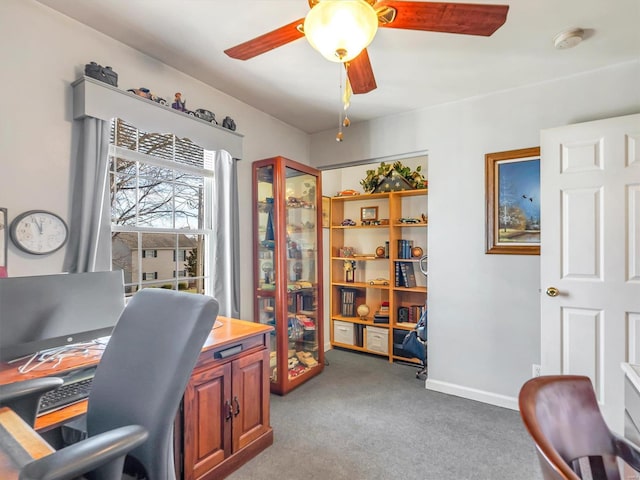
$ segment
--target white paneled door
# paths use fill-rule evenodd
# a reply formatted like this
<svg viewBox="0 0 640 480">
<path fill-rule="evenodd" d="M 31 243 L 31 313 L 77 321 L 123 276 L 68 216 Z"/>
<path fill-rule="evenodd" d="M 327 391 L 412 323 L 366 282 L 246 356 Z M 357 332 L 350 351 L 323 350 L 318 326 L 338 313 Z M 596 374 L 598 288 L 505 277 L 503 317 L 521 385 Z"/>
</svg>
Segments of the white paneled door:
<svg viewBox="0 0 640 480">
<path fill-rule="evenodd" d="M 624 376 L 620 366 L 622 362 L 640 363 L 640 114 L 620 117 L 541 131 L 541 352 L 542 374 L 576 374 L 589 376 L 594 386 L 601 409 L 611 429 L 623 434 L 624 420 Z"/>
</svg>

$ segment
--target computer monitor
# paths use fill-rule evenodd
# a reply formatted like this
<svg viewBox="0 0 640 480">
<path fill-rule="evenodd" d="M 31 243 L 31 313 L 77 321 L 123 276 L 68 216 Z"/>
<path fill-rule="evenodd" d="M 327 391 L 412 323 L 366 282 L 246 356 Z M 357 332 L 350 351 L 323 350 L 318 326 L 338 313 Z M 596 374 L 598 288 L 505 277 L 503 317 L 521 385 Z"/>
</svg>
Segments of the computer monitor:
<svg viewBox="0 0 640 480">
<path fill-rule="evenodd" d="M 124 307 L 124 286 L 122 270 L 113 271 L 19 277 L 0 278 L 0 360 L 4 361 L 17 358 L 47 349 L 87 341 L 110 334 Z"/>
</svg>

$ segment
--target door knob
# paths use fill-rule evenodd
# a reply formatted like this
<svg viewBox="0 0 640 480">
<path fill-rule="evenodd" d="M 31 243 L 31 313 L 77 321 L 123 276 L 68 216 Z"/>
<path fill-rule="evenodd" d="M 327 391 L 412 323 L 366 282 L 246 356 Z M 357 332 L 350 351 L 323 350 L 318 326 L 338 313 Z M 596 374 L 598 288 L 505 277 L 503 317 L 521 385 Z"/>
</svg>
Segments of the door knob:
<svg viewBox="0 0 640 480">
<path fill-rule="evenodd" d="M 551 297 L 555 297 L 559 295 L 560 292 L 559 291 L 556 287 L 548 287 L 546 290 L 546 294 Z"/>
</svg>

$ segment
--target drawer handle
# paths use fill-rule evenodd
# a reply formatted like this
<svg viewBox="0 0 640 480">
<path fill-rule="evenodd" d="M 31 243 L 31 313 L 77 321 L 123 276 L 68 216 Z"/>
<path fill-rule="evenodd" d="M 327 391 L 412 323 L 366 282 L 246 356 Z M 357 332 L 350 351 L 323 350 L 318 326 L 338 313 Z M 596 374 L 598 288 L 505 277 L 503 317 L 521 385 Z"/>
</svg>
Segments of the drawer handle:
<svg viewBox="0 0 640 480">
<path fill-rule="evenodd" d="M 234 417 L 237 417 L 239 415 L 240 411 L 240 406 L 239 401 L 237 396 L 234 396 L 233 401 L 235 402 L 236 408 L 235 412 L 233 413 Z"/>
<path fill-rule="evenodd" d="M 216 358 L 223 359 L 231 356 L 241 352 L 242 350 L 242 345 L 240 344 L 214 353 L 214 358 Z"/>
</svg>

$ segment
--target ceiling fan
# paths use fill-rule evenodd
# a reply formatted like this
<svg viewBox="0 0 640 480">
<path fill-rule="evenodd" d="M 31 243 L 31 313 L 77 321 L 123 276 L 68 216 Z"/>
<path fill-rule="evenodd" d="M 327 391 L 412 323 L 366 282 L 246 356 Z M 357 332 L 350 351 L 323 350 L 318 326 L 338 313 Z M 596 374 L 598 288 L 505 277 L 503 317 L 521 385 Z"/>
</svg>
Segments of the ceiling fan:
<svg viewBox="0 0 640 480">
<path fill-rule="evenodd" d="M 378 27 L 453 33 L 484 36 L 490 36 L 505 22 L 509 6 L 504 5 L 388 0 L 308 0 L 310 10 L 306 17 L 293 22 L 226 50 L 226 54 L 234 59 L 246 60 L 306 36 L 312 46 L 330 60 L 345 63 L 351 89 L 354 94 L 362 94 L 374 90 L 377 86 L 366 47 L 373 39 Z M 342 21 L 346 14 L 341 10 L 351 8 L 352 23 L 343 23 L 341 31 L 330 24 L 337 18 Z M 348 46 L 346 37 L 361 30 L 361 44 L 354 47 Z M 328 40 L 328 45 L 319 45 Z"/>
</svg>

